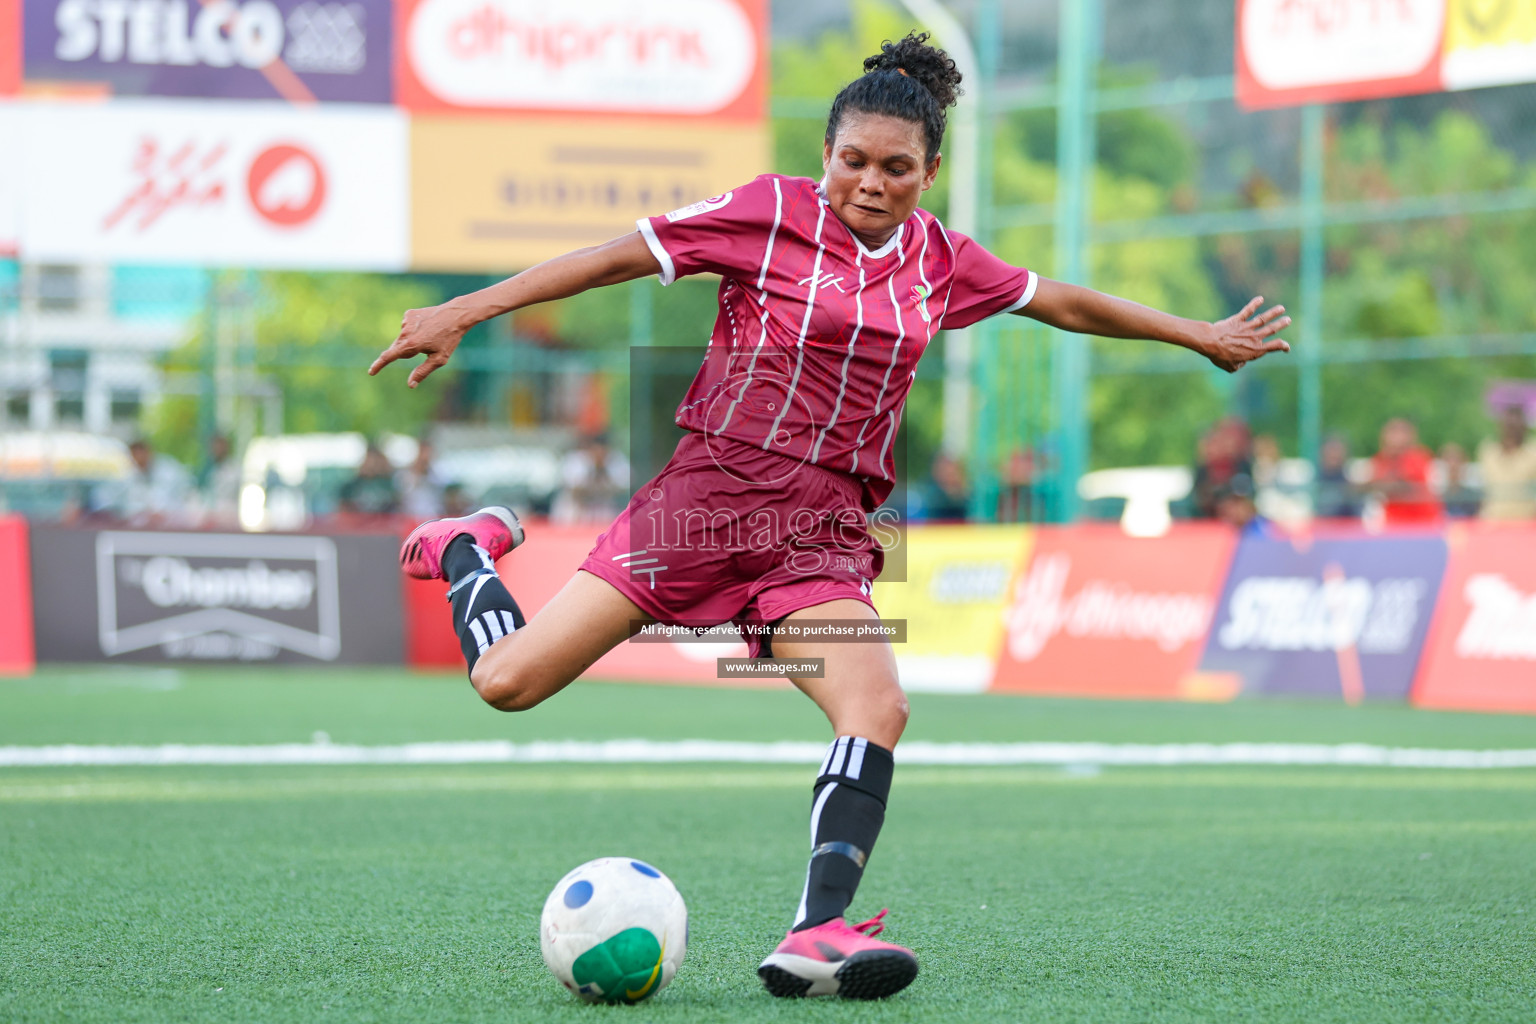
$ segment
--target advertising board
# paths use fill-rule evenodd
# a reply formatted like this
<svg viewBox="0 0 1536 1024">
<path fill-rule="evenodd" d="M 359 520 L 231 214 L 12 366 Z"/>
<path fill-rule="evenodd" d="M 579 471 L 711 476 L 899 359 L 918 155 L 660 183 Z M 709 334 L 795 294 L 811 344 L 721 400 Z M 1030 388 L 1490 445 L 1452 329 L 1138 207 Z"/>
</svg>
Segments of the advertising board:
<svg viewBox="0 0 1536 1024">
<path fill-rule="evenodd" d="M 1440 90 L 1440 63 L 1445 36 L 1446 0 L 1408 0 L 1345 2 L 1334 0 L 1237 0 L 1236 95 L 1242 105 L 1253 108 L 1366 99 Z"/>
<path fill-rule="evenodd" d="M 1411 699 L 1418 706 L 1459 710 L 1536 712 L 1536 526 L 1529 524 L 1458 524 L 1449 529 L 1450 561 L 1441 598 Z"/>
<path fill-rule="evenodd" d="M 0 675 L 23 675 L 31 672 L 35 664 L 30 564 L 27 521 L 19 516 L 0 516 L 0 610 Z"/>
<path fill-rule="evenodd" d="M 606 121 L 416 116 L 411 120 L 411 219 L 412 265 L 422 270 L 510 272 L 581 246 L 596 244 L 635 230 L 636 218 L 663 213 L 721 193 L 752 179 L 769 165 L 768 136 L 761 126 L 663 124 L 622 120 Z"/>
<path fill-rule="evenodd" d="M 41 661 L 177 661 L 400 664 L 403 657 L 400 623 L 402 615 L 395 537 L 379 535 L 314 536 L 81 530 L 38 525 L 32 532 L 31 551 L 37 656 Z"/>
<path fill-rule="evenodd" d="M 1501 0 L 1448 0 L 1445 52 L 1442 67 L 1444 87 L 1451 90 L 1536 81 L 1536 3 Z"/>
<path fill-rule="evenodd" d="M 22 115 L 22 186 L 27 214 L 21 228 L 21 250 L 32 261 L 111 261 L 300 268 L 404 269 L 408 255 L 407 131 L 404 114 L 389 108 L 298 108 L 281 104 L 141 100 L 94 104 L 30 104 Z"/>
<path fill-rule="evenodd" d="M 1200 666 L 1202 673 L 1231 675 L 1247 693 L 1337 696 L 1352 704 L 1365 699 L 1407 699 L 1446 566 L 1447 548 L 1439 535 L 1322 538 L 1287 540 L 1249 535 L 1239 544 Z"/>
<path fill-rule="evenodd" d="M 1012 580 L 1029 555 L 1031 528 L 1017 525 L 929 525 L 906 529 L 906 581 L 875 583 L 872 598 L 883 619 L 906 621 L 906 643 L 894 645 L 902 685 L 912 690 L 982 692 L 991 684 L 1003 639 L 1003 620 Z"/>
<path fill-rule="evenodd" d="M 13 258 L 19 250 L 21 202 L 22 146 L 23 117 L 21 104 L 0 98 L 0 146 L 11 158 L 0 160 L 0 258 Z"/>
<path fill-rule="evenodd" d="M 764 116 L 766 0 L 585 0 L 580 4 L 554 4 L 537 0 L 397 0 L 398 49 L 397 94 L 399 103 L 414 110 L 455 110 L 587 113 L 726 118 L 758 122 Z"/>
<path fill-rule="evenodd" d="M 1074 526 L 1037 528 L 1031 556 L 1014 581 L 1005 614 L 1004 638 L 993 689 L 1002 691 L 1133 698 L 1220 697 L 1231 694 L 1208 692 L 1192 674 L 1208 631 L 1235 540 L 1232 530 L 1212 524 L 1179 524 L 1166 536 L 1154 539 L 1128 537 L 1115 524 L 1085 524 Z"/>
<path fill-rule="evenodd" d="M 1238 0 L 1236 62 L 1237 99 L 1245 108 L 1359 100 L 1536 81 L 1536 4 L 1519 0 Z"/>
<path fill-rule="evenodd" d="M 12 95 L 20 90 L 22 77 L 22 54 L 21 43 L 22 13 L 21 0 L 0 0 L 0 96 Z"/>
<path fill-rule="evenodd" d="M 24 35 L 25 76 L 29 81 L 93 83 L 112 95 L 389 103 L 392 99 L 392 0 L 136 0 L 131 4 L 107 0 L 26 0 Z"/>
</svg>

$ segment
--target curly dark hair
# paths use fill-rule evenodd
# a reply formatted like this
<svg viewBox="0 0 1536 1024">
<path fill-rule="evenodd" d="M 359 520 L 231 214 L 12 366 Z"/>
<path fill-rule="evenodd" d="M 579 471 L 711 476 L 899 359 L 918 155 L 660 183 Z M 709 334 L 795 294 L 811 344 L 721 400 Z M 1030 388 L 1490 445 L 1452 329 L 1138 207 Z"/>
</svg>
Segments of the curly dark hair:
<svg viewBox="0 0 1536 1024">
<path fill-rule="evenodd" d="M 858 113 L 889 116 L 923 125 L 926 150 L 925 159 L 930 162 L 940 150 L 947 122 L 947 108 L 956 104 L 962 78 L 953 60 L 941 49 L 928 45 L 929 33 L 912 32 L 898 42 L 884 41 L 880 52 L 864 60 L 864 75 L 844 87 L 834 100 L 829 113 L 825 139 L 831 145 L 845 116 Z"/>
</svg>

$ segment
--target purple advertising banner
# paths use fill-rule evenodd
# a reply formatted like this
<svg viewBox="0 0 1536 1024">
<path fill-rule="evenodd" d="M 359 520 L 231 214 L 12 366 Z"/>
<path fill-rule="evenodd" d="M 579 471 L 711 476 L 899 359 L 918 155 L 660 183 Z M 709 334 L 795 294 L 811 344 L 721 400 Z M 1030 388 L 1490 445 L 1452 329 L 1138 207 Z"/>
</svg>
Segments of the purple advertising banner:
<svg viewBox="0 0 1536 1024">
<path fill-rule="evenodd" d="M 114 95 L 392 103 L 392 0 L 58 0 L 24 0 L 24 76 L 27 80 L 99 83 Z"/>
<path fill-rule="evenodd" d="M 1309 544 L 1247 535 L 1238 546 L 1200 666 L 1200 672 L 1240 675 L 1244 693 L 1337 696 L 1353 704 L 1363 699 L 1407 699 L 1448 558 L 1446 542 L 1439 536 L 1371 537 L 1312 539 Z"/>
</svg>

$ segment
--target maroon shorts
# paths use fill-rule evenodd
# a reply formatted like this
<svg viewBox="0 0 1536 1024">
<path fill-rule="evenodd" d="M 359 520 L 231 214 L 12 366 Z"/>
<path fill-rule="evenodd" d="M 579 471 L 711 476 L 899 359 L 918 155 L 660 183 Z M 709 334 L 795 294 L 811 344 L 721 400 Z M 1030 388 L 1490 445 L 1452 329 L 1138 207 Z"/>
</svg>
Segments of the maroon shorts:
<svg viewBox="0 0 1536 1024">
<path fill-rule="evenodd" d="M 579 567 L 608 582 L 662 624 L 694 626 L 727 623 L 772 623 L 796 611 L 836 599 L 851 598 L 873 607 L 870 587 L 882 568 L 884 553 L 869 530 L 860 479 L 731 440 L 689 432 L 661 472 L 641 488 Z M 754 634 L 747 639 L 753 656 L 763 653 Z"/>
</svg>

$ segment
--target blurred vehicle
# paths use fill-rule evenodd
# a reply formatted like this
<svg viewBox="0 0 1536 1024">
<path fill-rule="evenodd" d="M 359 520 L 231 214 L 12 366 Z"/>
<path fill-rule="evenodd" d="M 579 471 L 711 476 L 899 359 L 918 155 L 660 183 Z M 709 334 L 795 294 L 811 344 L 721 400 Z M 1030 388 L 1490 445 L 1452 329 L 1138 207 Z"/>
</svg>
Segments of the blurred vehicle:
<svg viewBox="0 0 1536 1024">
<path fill-rule="evenodd" d="M 342 488 L 355 476 L 369 445 L 366 437 L 359 432 L 285 435 L 253 438 L 247 446 L 242 465 L 242 482 L 239 503 L 239 518 L 242 528 L 249 531 L 296 530 L 304 528 L 313 518 L 322 518 L 335 513 Z M 416 455 L 417 440 L 403 435 L 384 435 L 378 444 L 395 467 L 409 465 Z"/>
<path fill-rule="evenodd" d="M 494 504 L 511 507 L 520 513 L 547 514 L 553 498 L 561 483 L 560 458 L 554 451 L 506 445 L 480 449 L 470 449 L 445 453 L 439 457 L 438 465 L 444 478 L 459 484 L 465 494 L 473 496 L 471 504 L 477 507 Z"/>
<path fill-rule="evenodd" d="M 302 529 L 313 520 L 330 517 L 338 511 L 342 489 L 355 477 L 368 448 L 368 440 L 362 433 L 344 433 L 284 435 L 254 438 L 247 446 L 243 462 L 240 501 L 240 526 L 249 531 L 282 531 Z M 472 506 L 504 503 L 523 513 L 545 513 L 560 482 L 558 447 L 542 445 L 537 438 L 520 444 L 479 432 L 461 437 L 446 436 L 438 441 L 433 470 L 440 479 L 456 486 Z M 413 437 L 387 433 L 376 443 L 396 469 L 408 468 L 416 459 L 420 443 Z"/>
<path fill-rule="evenodd" d="M 18 513 L 31 518 L 66 521 L 74 519 L 88 508 L 91 492 L 102 484 L 119 482 L 129 477 L 131 462 L 127 445 L 118 438 L 79 432 L 0 432 L 0 512 Z"/>
<path fill-rule="evenodd" d="M 1187 466 L 1153 466 L 1109 469 L 1087 473 L 1078 480 L 1078 492 L 1084 503 L 1083 516 L 1093 519 L 1118 519 L 1127 535 L 1147 537 L 1160 536 L 1171 528 L 1173 503 L 1188 499 L 1195 483 L 1195 473 Z"/>
</svg>

